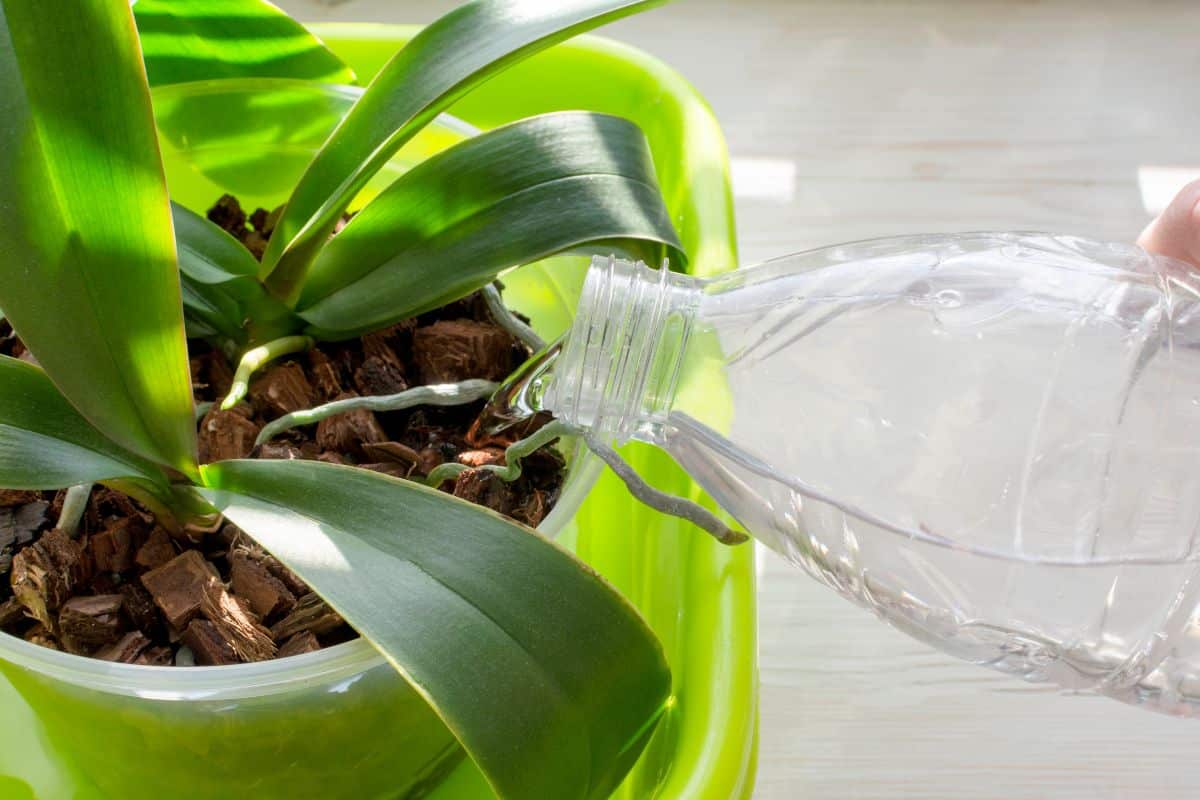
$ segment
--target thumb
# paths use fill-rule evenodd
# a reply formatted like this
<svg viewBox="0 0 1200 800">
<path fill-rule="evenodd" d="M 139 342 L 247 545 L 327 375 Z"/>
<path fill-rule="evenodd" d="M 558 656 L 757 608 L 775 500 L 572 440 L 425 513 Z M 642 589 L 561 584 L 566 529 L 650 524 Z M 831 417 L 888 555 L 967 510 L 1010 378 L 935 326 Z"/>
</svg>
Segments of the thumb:
<svg viewBox="0 0 1200 800">
<path fill-rule="evenodd" d="M 1200 179 L 1186 185 L 1175 197 L 1164 211 L 1146 227 L 1137 240 L 1138 245 L 1148 251 L 1188 262 L 1200 268 Z"/>
</svg>

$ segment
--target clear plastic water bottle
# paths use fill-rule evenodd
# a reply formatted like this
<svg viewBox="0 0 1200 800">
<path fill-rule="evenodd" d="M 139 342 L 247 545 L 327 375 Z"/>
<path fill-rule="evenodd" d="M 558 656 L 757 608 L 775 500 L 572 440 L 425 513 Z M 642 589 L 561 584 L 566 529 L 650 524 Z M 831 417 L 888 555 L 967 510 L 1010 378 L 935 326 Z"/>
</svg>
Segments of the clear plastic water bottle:
<svg viewBox="0 0 1200 800">
<path fill-rule="evenodd" d="M 610 258 L 594 260 L 561 355 L 530 391 L 534 404 L 604 439 L 646 441 L 669 452 L 746 530 L 820 580 L 903 630 L 956 656 L 1022 676 L 1186 715 L 1200 709 L 1200 583 L 1197 544 L 1200 514 L 1200 277 L 1187 266 L 1131 247 L 1037 234 L 967 234 L 878 240 L 803 253 L 705 281 Z"/>
</svg>

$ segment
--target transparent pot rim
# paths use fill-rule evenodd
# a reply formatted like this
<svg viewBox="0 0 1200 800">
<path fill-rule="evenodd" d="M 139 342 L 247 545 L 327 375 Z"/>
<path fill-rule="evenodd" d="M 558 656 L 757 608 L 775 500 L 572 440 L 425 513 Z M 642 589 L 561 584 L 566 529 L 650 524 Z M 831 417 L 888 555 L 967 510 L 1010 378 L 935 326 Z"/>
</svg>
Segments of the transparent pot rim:
<svg viewBox="0 0 1200 800">
<path fill-rule="evenodd" d="M 257 663 L 206 667 L 164 667 L 113 663 L 45 648 L 0 632 L 0 660 L 56 680 L 97 691 L 156 700 L 189 701 L 235 699 L 286 692 L 313 683 L 347 680 L 386 663 L 384 657 L 362 638 L 306 654 Z M 554 539 L 570 522 L 602 470 L 602 463 L 576 440 L 565 448 L 570 454 L 567 479 L 556 505 L 537 528 L 542 535 Z M 285 79 L 223 79 L 171 85 L 151 90 L 155 97 L 189 96 L 261 90 L 286 85 L 343 98 L 351 105 L 363 92 L 363 88 Z M 479 129 L 450 115 L 441 114 L 433 123 L 468 137 L 477 134 Z"/>
</svg>

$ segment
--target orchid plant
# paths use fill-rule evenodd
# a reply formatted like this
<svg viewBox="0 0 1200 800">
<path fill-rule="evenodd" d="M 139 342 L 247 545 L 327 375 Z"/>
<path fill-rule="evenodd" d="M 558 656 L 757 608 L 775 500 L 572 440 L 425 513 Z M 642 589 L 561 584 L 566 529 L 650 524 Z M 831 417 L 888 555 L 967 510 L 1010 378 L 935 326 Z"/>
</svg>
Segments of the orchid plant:
<svg viewBox="0 0 1200 800">
<path fill-rule="evenodd" d="M 213 2 L 79 0 L 66 15 L 53 4 L 0 0 L 0 308 L 38 363 L 0 357 L 0 487 L 56 489 L 99 482 L 135 496 L 171 527 L 224 514 L 303 578 L 426 697 L 501 797 L 591 798 L 609 795 L 632 765 L 669 701 L 670 675 L 661 647 L 642 619 L 622 597 L 570 553 L 518 524 L 429 487 L 364 470 L 312 461 L 232 460 L 200 465 L 186 339 L 203 336 L 241 362 L 231 402 L 251 371 L 279 354 L 376 330 L 485 288 L 506 268 L 580 248 L 683 261 L 642 132 L 626 119 L 571 111 L 526 119 L 464 140 L 398 177 L 333 235 L 346 209 L 397 150 L 464 93 L 516 61 L 584 30 L 657 4 L 643 0 L 476 0 L 432 24 L 385 65 L 316 154 L 283 208 L 261 262 L 197 211 L 170 202 L 160 155 L 149 86 L 184 81 L 255 77 L 350 83 L 354 73 L 301 26 L 261 0 L 217 0 Z"/>
</svg>

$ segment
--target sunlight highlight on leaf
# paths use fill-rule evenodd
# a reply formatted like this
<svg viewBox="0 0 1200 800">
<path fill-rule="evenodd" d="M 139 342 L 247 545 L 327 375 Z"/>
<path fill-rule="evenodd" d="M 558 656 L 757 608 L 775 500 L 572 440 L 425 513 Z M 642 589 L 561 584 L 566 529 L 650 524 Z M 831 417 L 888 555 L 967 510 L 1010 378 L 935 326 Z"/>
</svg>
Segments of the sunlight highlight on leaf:
<svg viewBox="0 0 1200 800">
<path fill-rule="evenodd" d="M 276 6 L 263 0 L 137 0 L 134 12 L 143 48 L 147 72 L 152 86 L 200 80 L 253 77 L 294 78 L 331 83 L 354 83 L 355 74 L 317 38 Z"/>
<path fill-rule="evenodd" d="M 79 0 L 67 14 L 52 4 L 4 0 L 0 23 L 0 213 L 0 299 L 14 327 L 66 397 L 102 432 L 130 449 L 193 474 L 195 470 L 195 436 L 180 287 L 166 192 L 140 52 L 128 6 L 103 0 Z M 103 81 L 77 80 L 78 75 L 104 75 Z"/>
</svg>

